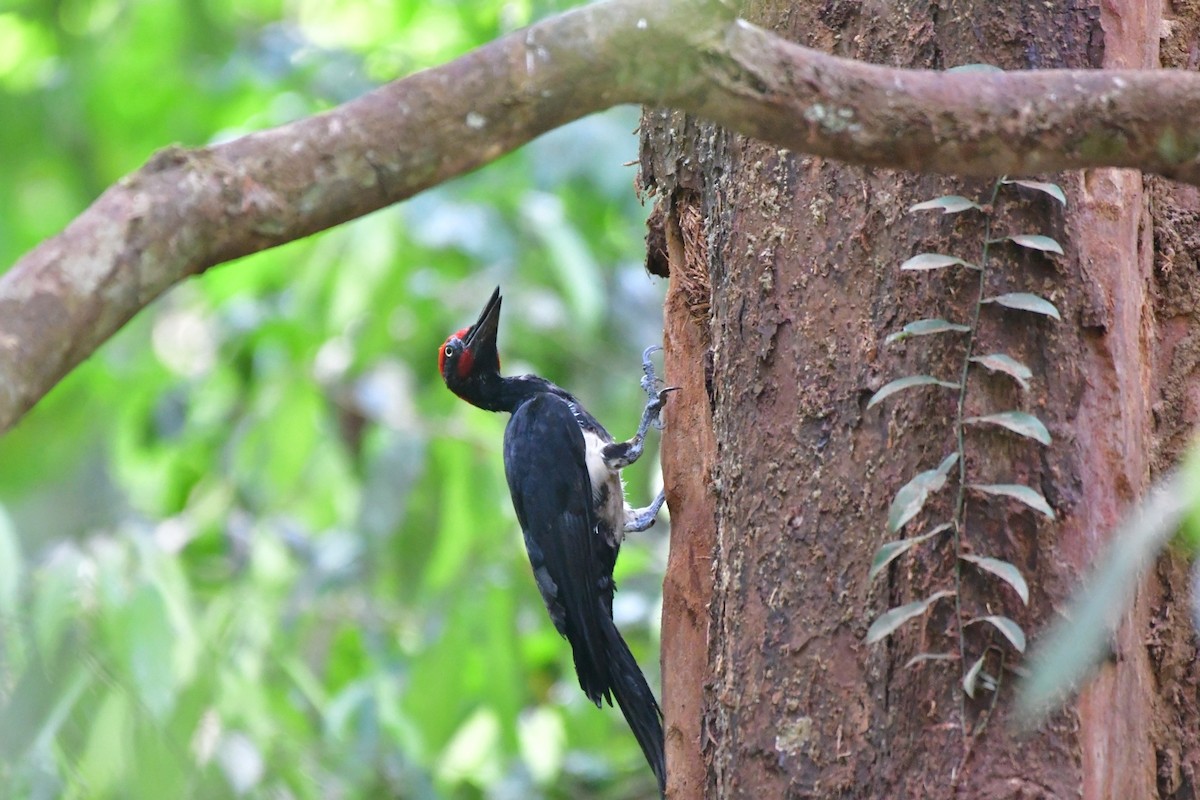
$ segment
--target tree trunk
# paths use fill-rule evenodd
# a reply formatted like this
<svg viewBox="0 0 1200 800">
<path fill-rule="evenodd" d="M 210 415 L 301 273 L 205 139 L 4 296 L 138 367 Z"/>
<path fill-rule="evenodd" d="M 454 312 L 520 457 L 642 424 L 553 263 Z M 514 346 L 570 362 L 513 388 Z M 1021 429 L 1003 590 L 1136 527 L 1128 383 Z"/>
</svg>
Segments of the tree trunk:
<svg viewBox="0 0 1200 800">
<path fill-rule="evenodd" d="M 1053 619 L 1104 543 L 1123 510 L 1179 453 L 1198 415 L 1194 376 L 1200 366 L 1198 192 L 1115 169 L 1037 178 L 1063 186 L 1067 207 L 1037 189 L 1001 186 L 995 206 L 954 215 L 909 210 L 914 203 L 953 193 L 988 203 L 993 182 L 923 178 L 802 157 L 671 113 L 648 111 L 644 118 L 643 183 L 656 197 L 650 265 L 672 275 L 667 324 L 668 377 L 684 386 L 670 406 L 663 462 L 673 522 L 672 556 L 664 592 L 663 675 L 671 797 L 1016 798 L 1196 797 L 1197 674 L 1183 567 L 1167 559 L 1143 588 L 1113 644 L 1113 656 L 1078 698 L 1033 736 L 1017 736 L 1009 722 L 1017 653 L 997 627 L 969 619 L 1007 615 L 1033 636 Z M 1161 31 L 1165 66 L 1194 67 L 1200 17 L 1160 19 L 1157 5 L 996 2 L 879 5 L 832 0 L 822 4 L 758 2 L 750 19 L 808 46 L 888 65 L 939 69 L 984 61 L 1009 69 L 1157 67 Z M 991 425 L 964 426 L 963 459 L 967 484 L 1024 484 L 1043 495 L 1057 514 L 1053 522 L 1022 503 L 967 490 L 961 516 L 955 517 L 959 472 L 902 533 L 887 532 L 889 504 L 901 486 L 957 449 L 958 392 L 936 386 L 903 391 L 868 409 L 870 396 L 891 379 L 918 373 L 958 381 L 967 340 L 977 355 L 1005 352 L 1033 370 L 1028 391 L 1004 374 L 971 367 L 962 412 L 967 418 L 1016 408 L 1040 417 L 1053 437 L 1048 446 Z M 1060 256 L 1003 242 L 991 245 L 982 294 L 1033 292 L 1055 303 L 1063 320 L 984 304 L 974 334 L 938 334 L 885 345 L 886 335 L 923 316 L 969 323 L 979 296 L 975 270 L 899 271 L 899 264 L 919 252 L 946 252 L 977 263 L 989 222 L 992 238 L 1028 233 L 1052 236 L 1066 251 Z M 954 592 L 877 644 L 866 644 L 867 627 L 884 611 L 940 592 Z M 962 526 L 913 547 L 871 582 L 867 572 L 878 546 L 956 518 Z M 1008 584 L 957 556 L 988 556 L 1013 563 L 1030 585 L 1027 608 Z M 982 656 L 981 672 L 1000 684 L 964 695 L 963 680 Z M 952 656 L 906 666 L 922 652 Z"/>
</svg>

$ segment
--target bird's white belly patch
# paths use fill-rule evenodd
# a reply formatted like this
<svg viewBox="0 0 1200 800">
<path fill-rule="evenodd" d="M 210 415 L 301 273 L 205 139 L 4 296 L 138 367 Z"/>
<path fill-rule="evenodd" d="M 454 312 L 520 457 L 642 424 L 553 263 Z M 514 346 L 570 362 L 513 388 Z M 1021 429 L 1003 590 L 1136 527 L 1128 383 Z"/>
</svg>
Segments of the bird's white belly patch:
<svg viewBox="0 0 1200 800">
<path fill-rule="evenodd" d="M 618 471 L 610 469 L 604 460 L 603 451 L 608 443 L 593 433 L 583 430 L 585 444 L 585 462 L 590 478 L 597 516 L 606 521 L 618 543 L 623 537 L 625 518 L 625 509 L 624 486 Z"/>
<path fill-rule="evenodd" d="M 608 482 L 612 474 L 604 460 L 603 450 L 607 443 L 598 436 L 588 431 L 583 432 L 585 444 L 585 461 L 591 482 L 594 495 L 599 493 L 601 486 Z"/>
</svg>

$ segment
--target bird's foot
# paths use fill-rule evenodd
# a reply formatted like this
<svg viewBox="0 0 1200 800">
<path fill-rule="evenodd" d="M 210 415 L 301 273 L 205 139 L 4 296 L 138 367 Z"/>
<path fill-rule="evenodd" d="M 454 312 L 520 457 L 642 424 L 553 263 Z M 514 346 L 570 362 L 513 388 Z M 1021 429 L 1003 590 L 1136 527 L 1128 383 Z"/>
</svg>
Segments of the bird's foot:
<svg viewBox="0 0 1200 800">
<path fill-rule="evenodd" d="M 658 388 L 662 381 L 657 378 L 654 365 L 651 359 L 652 354 L 663 349 L 658 345 L 651 345 L 644 350 L 642 356 L 644 376 L 641 381 L 641 386 L 649 399 L 644 415 L 644 419 L 649 419 L 648 426 L 661 431 L 664 425 L 661 416 L 661 410 L 666 402 L 667 394 L 678 389 L 679 387 Z M 645 428 L 639 428 L 643 433 Z"/>
<path fill-rule="evenodd" d="M 660 491 L 656 498 L 649 506 L 639 509 L 634 509 L 627 506 L 624 530 L 628 532 L 639 532 L 647 530 L 655 524 L 657 516 L 665 501 L 665 491 Z"/>
<path fill-rule="evenodd" d="M 650 356 L 656 352 L 661 351 L 662 347 L 658 345 L 651 345 L 644 350 L 642 356 L 643 371 L 644 375 L 641 381 L 641 386 L 651 400 L 655 399 L 657 394 L 657 387 L 660 382 L 655 373 L 655 368 Z"/>
<path fill-rule="evenodd" d="M 619 470 L 636 461 L 642 454 L 646 432 L 651 426 L 660 431 L 663 427 L 660 414 L 670 392 L 676 391 L 678 387 L 659 388 L 650 355 L 661 348 L 657 346 L 651 346 L 643 352 L 643 369 L 644 375 L 641 384 L 649 399 L 644 409 L 637 431 L 632 438 L 624 442 L 618 442 L 605 446 L 602 454 L 606 464 L 610 469 Z"/>
</svg>

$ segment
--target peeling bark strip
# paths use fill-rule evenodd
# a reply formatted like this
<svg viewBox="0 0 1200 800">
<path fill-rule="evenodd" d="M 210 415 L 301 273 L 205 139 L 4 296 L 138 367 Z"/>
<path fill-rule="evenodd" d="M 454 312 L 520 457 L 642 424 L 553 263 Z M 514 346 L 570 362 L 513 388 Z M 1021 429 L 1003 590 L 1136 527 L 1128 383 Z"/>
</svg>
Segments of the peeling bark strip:
<svg viewBox="0 0 1200 800">
<path fill-rule="evenodd" d="M 665 370 L 669 383 L 679 386 L 678 399 L 667 413 L 672 435 L 663 438 L 662 463 L 664 486 L 672 506 L 670 555 L 663 586 L 662 642 L 664 711 L 669 798 L 703 798 L 708 776 L 703 756 L 705 741 L 703 725 L 709 630 L 716 506 L 713 477 L 717 459 L 706 371 L 695 366 L 706 363 L 711 345 L 707 306 L 702 314 L 695 313 L 698 293 L 708 304 L 707 267 L 702 216 L 697 198 L 679 196 L 663 214 L 661 201 L 659 216 L 671 279 L 665 303 Z"/>
<path fill-rule="evenodd" d="M 710 0 L 611 0 L 558 16 L 495 41 L 447 65 L 399 80 L 321 115 L 201 150 L 170 148 L 106 192 L 62 233 L 26 255 L 0 281 L 0 432 L 9 428 L 62 377 L 164 289 L 210 266 L 305 236 L 390 204 L 489 162 L 544 132 L 590 113 L 623 103 L 671 106 L 791 149 L 860 164 L 969 175 L 1025 174 L 1093 166 L 1131 166 L 1200 185 L 1200 75 L 1181 71 L 1062 71 L 952 74 L 891 69 L 839 59 L 797 46 L 734 17 L 736 4 Z"/>
</svg>

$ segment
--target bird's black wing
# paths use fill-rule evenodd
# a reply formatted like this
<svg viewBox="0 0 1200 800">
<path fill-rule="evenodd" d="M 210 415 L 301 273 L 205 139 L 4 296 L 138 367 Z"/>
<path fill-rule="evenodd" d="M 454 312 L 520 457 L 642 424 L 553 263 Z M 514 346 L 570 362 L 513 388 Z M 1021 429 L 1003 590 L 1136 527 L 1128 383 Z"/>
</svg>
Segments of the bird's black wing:
<svg viewBox="0 0 1200 800">
<path fill-rule="evenodd" d="M 611 618 L 611 577 L 599 554 L 607 545 L 599 544 L 591 482 L 585 460 L 585 441 L 577 416 L 565 398 L 542 392 L 519 406 L 513 414 L 505 433 L 505 469 L 514 505 L 538 587 L 555 626 L 570 642 L 580 686 L 593 702 L 616 699 L 658 781 L 660 793 L 665 790 L 664 742 L 661 711 L 633 656 Z M 604 581 L 606 603 L 601 602 L 601 577 Z"/>
<path fill-rule="evenodd" d="M 505 432 L 504 461 L 508 484 L 537 584 L 556 629 L 570 642 L 580 686 L 591 700 L 599 705 L 602 698 L 611 700 L 606 620 L 601 619 L 599 596 L 599 566 L 594 554 L 595 522 L 591 483 L 586 466 L 584 437 L 572 409 L 565 400 L 547 392 L 536 395 L 514 411 Z"/>
</svg>

